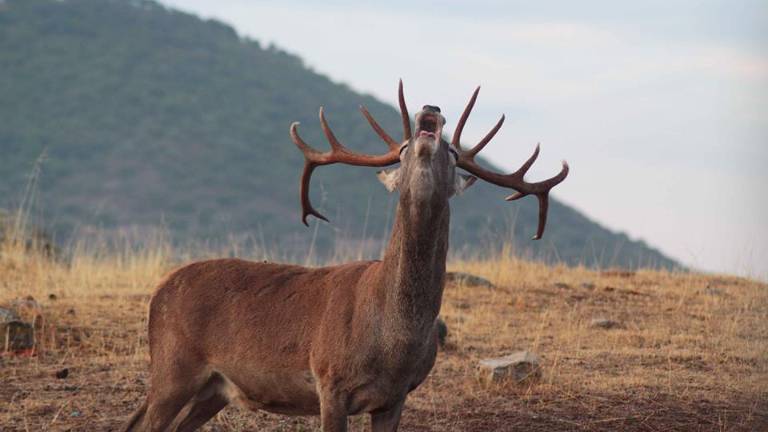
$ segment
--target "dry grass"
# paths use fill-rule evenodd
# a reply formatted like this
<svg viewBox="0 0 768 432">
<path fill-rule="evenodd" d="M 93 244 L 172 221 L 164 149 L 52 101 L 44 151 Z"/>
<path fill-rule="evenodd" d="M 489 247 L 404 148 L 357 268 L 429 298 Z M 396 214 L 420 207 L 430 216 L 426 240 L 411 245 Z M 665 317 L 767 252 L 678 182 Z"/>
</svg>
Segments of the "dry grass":
<svg viewBox="0 0 768 432">
<path fill-rule="evenodd" d="M 450 268 L 486 277 L 496 284 L 495 289 L 452 284 L 446 287 L 442 314 L 450 329 L 448 345 L 440 354 L 431 376 L 409 398 L 400 430 L 409 431 L 606 430 L 768 430 L 768 286 L 736 277 L 645 271 L 634 273 L 592 271 L 582 268 L 553 267 L 517 260 L 504 254 L 493 261 L 451 263 Z M 102 255 L 79 247 L 69 263 L 57 263 L 8 241 L 0 249 L 0 303 L 30 294 L 45 307 L 45 329 L 41 332 L 39 356 L 31 357 L 0 357 L 0 429 L 4 431 L 69 430 L 116 430 L 145 395 L 147 374 L 146 305 L 154 285 L 171 266 L 169 249 L 163 245 Z M 477 360 L 522 349 L 538 353 L 543 360 L 543 377 L 539 382 L 521 386 L 510 384 L 483 386 L 475 377 Z M 205 430 L 316 431 L 317 419 L 247 413 L 229 406 Z M 590 321 L 599 316 L 623 322 L 623 328 L 607 330 L 590 328 Z M 367 420 L 361 417 L 351 420 L 352 431 L 367 430 Z M 57 379 L 54 372 L 68 368 L 68 378 Z"/>
</svg>

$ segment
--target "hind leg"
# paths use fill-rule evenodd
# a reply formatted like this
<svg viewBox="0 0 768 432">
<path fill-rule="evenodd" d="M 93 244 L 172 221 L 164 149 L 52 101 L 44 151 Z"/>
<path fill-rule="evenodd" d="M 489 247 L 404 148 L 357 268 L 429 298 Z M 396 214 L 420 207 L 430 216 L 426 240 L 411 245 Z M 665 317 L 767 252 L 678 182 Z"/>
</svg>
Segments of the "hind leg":
<svg viewBox="0 0 768 432">
<path fill-rule="evenodd" d="M 221 393 L 224 382 L 220 375 L 214 374 L 208 381 L 187 404 L 177 417 L 171 430 L 181 432 L 190 432 L 195 430 L 204 424 L 230 403 L 229 399 Z"/>
<path fill-rule="evenodd" d="M 179 424 L 176 429 L 171 429 L 180 432 L 191 432 L 196 430 L 208 421 L 229 404 L 229 400 L 218 394 L 204 401 L 195 401 L 188 413 Z"/>
</svg>

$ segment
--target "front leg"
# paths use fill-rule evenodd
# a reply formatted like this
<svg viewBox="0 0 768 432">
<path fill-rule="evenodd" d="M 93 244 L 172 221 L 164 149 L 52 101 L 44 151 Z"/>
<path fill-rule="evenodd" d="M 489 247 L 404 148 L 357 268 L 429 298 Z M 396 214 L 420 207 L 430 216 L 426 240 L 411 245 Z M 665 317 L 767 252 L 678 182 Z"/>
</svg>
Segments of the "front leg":
<svg viewBox="0 0 768 432">
<path fill-rule="evenodd" d="M 343 399 L 329 392 L 322 392 L 320 400 L 320 405 L 322 432 L 347 432 L 347 411 Z"/>
<path fill-rule="evenodd" d="M 396 432 L 398 428 L 405 400 L 403 398 L 398 404 L 386 411 L 371 413 L 371 426 L 372 432 Z"/>
</svg>

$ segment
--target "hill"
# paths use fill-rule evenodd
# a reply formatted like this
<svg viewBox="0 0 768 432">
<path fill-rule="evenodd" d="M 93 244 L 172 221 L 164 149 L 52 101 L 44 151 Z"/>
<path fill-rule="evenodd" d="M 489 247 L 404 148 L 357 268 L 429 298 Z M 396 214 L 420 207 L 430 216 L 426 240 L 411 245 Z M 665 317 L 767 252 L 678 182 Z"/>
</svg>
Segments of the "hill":
<svg viewBox="0 0 768 432">
<path fill-rule="evenodd" d="M 177 242 L 235 241 L 269 251 L 281 251 L 288 257 L 304 257 L 310 248 L 322 255 L 356 253 L 375 257 L 388 230 L 395 200 L 379 186 L 372 169 L 337 167 L 320 169 L 315 176 L 313 201 L 334 223 L 318 225 L 316 233 L 299 223 L 298 182 L 303 159 L 288 138 L 288 125 L 295 120 L 303 122 L 302 136 L 317 147 L 327 146 L 316 120 L 317 107 L 324 105 L 338 137 L 349 146 L 363 152 L 380 152 L 384 146 L 356 110 L 362 102 L 389 132 L 400 131 L 397 110 L 308 69 L 298 57 L 241 37 L 231 28 L 217 21 L 205 20 L 143 0 L 5 0 L 0 5 L 0 207 L 16 207 L 35 160 L 45 152 L 46 158 L 38 185 L 48 230 L 64 241 L 75 233 L 112 232 L 130 227 L 141 234 L 165 228 Z M 607 230 L 574 209 L 552 200 L 547 233 L 542 242 L 530 242 L 536 223 L 536 203 L 532 197 L 511 205 L 501 199 L 507 192 L 490 185 L 479 184 L 452 204 L 452 251 L 483 255 L 512 242 L 520 253 L 550 261 L 601 266 L 646 266 L 675 267 L 677 263 L 644 243 Z"/>
</svg>

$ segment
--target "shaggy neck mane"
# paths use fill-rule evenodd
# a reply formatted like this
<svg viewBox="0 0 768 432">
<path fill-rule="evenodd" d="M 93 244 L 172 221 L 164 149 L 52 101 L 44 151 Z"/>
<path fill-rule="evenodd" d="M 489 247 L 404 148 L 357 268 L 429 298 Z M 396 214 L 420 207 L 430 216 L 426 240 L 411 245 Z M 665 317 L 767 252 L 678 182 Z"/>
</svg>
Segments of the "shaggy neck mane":
<svg viewBox="0 0 768 432">
<path fill-rule="evenodd" d="M 385 293 L 379 293 L 385 300 L 385 313 L 394 318 L 401 318 L 403 325 L 416 327 L 425 331 L 431 327 L 440 310 L 444 282 L 448 243 L 450 211 L 447 199 L 434 196 L 427 200 L 417 202 L 408 191 L 404 189 L 401 193 L 391 237 L 383 258 L 380 276 L 383 283 L 377 285 Z"/>
</svg>

